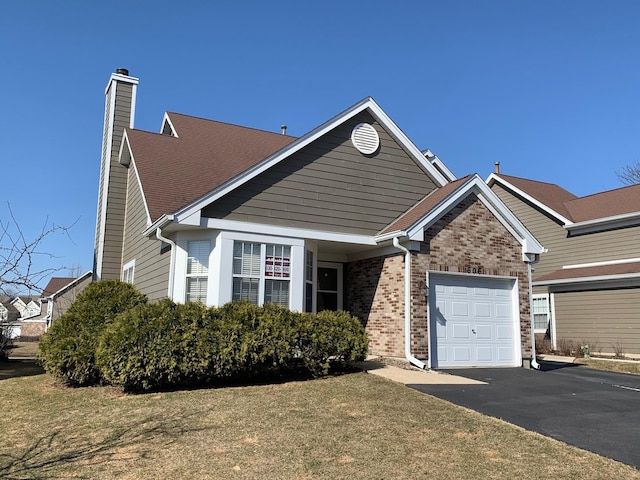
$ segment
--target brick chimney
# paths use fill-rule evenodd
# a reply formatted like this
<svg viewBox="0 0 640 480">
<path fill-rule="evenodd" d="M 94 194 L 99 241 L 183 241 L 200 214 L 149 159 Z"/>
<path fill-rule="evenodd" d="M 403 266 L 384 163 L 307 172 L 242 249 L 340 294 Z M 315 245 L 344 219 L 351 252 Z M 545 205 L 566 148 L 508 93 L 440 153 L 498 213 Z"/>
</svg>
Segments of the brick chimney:
<svg viewBox="0 0 640 480">
<path fill-rule="evenodd" d="M 100 175 L 96 224 L 96 232 L 94 248 L 94 279 L 119 279 L 121 274 L 122 236 L 124 225 L 125 196 L 122 192 L 126 191 L 127 168 L 119 164 L 118 156 L 125 126 L 133 129 L 136 95 L 138 79 L 130 76 L 126 68 L 119 68 L 110 77 L 105 90 L 105 106 Z"/>
</svg>

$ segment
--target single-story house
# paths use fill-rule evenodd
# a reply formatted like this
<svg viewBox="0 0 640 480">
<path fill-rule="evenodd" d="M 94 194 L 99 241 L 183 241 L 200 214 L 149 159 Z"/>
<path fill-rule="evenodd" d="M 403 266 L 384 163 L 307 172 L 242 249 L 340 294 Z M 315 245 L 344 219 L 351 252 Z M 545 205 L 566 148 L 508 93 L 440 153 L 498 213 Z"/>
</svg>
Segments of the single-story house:
<svg viewBox="0 0 640 480">
<path fill-rule="evenodd" d="M 563 342 L 572 342 L 576 345 L 589 345 L 591 353 L 640 355 L 640 184 L 578 197 L 557 185 L 493 172 L 487 179 L 487 184 L 495 193 L 548 250 L 535 267 L 533 279 L 535 330 L 541 335 L 548 333 L 554 348 L 560 348 Z"/>
<path fill-rule="evenodd" d="M 94 279 L 125 279 L 153 300 L 169 297 L 177 302 L 198 301 L 214 306 L 237 300 L 281 304 L 298 311 L 346 310 L 360 319 L 369 333 L 371 354 L 386 356 L 404 356 L 419 367 L 494 366 L 520 366 L 531 361 L 530 269 L 545 249 L 477 174 L 457 179 L 440 159 L 427 150 L 421 152 L 370 96 L 360 101 L 298 138 L 286 135 L 286 130 L 271 132 L 169 112 L 165 113 L 158 133 L 136 130 L 133 125 L 138 80 L 121 68 L 110 76 L 105 92 L 105 113 L 96 234 Z"/>
</svg>

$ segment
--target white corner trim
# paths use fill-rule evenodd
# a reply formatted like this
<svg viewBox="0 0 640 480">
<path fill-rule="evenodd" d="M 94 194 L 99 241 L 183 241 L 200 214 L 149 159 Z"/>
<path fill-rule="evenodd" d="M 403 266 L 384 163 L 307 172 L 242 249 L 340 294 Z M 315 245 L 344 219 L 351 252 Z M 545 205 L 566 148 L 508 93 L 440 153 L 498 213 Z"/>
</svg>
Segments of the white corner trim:
<svg viewBox="0 0 640 480">
<path fill-rule="evenodd" d="M 127 164 L 128 168 L 132 168 L 134 173 L 135 179 L 139 188 L 142 201 L 145 211 L 146 217 L 146 221 L 147 225 L 151 225 L 151 219 L 146 199 L 143 188 L 137 168 L 134 156 L 130 148 L 129 142 L 126 130 L 125 130 L 120 150 L 119 161 L 122 165 L 122 154 L 124 150 L 125 142 L 129 153 L 129 164 Z M 130 192 L 127 192 L 127 201 L 129 198 Z M 125 208 L 127 208 L 128 200 L 125 204 Z M 125 210 L 125 217 L 127 213 Z"/>
<path fill-rule="evenodd" d="M 309 132 L 242 173 L 195 201 L 175 213 L 176 218 L 179 222 L 182 217 L 189 216 L 196 210 L 200 209 L 254 178 L 281 161 L 295 153 L 346 121 L 365 110 L 369 110 L 370 114 L 385 128 L 391 136 L 403 146 L 417 164 L 440 186 L 448 183 L 446 178 L 426 159 L 422 153 L 406 136 L 400 129 L 384 112 L 371 97 L 367 97 Z"/>
<path fill-rule="evenodd" d="M 627 259 L 623 259 L 604 261 L 579 264 L 566 265 L 561 268 L 563 269 L 572 269 L 592 267 L 611 265 L 625 264 L 630 263 L 640 262 L 640 258 L 631 258 Z"/>
<path fill-rule="evenodd" d="M 494 183 L 498 183 L 507 188 L 536 206 L 562 222 L 565 227 L 572 224 L 573 222 L 560 214 L 543 203 L 539 201 L 500 177 L 493 173 L 486 179 L 486 183 L 490 188 Z"/>
</svg>

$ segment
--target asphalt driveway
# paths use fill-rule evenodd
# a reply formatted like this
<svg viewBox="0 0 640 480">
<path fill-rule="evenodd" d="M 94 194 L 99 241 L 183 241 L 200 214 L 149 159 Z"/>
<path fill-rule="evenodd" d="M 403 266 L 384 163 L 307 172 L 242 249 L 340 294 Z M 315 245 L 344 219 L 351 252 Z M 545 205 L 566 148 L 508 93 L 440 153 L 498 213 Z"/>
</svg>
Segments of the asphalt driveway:
<svg viewBox="0 0 640 480">
<path fill-rule="evenodd" d="M 569 364 L 555 364 L 551 362 L 542 362 L 543 369 L 539 371 L 524 368 L 468 369 L 449 370 L 453 374 L 482 381 L 487 385 L 407 385 L 417 390 L 508 422 L 576 446 L 640 468 L 640 376 L 590 370 Z"/>
</svg>

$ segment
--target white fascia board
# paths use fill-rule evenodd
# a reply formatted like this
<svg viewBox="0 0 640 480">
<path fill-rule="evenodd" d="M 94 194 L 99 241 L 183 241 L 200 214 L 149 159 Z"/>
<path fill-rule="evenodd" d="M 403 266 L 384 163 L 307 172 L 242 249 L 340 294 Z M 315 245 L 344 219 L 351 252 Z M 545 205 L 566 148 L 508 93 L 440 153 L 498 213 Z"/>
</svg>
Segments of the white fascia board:
<svg viewBox="0 0 640 480">
<path fill-rule="evenodd" d="M 146 198 L 139 175 L 136 164 L 135 159 L 130 149 L 129 144 L 127 138 L 127 148 L 129 152 L 130 156 L 130 163 L 129 168 L 133 168 L 133 170 L 141 196 L 145 211 L 146 217 L 146 221 L 147 225 L 151 225 L 151 219 L 150 214 L 147 203 Z M 121 144 L 124 145 L 125 141 Z M 122 151 L 122 145 L 121 147 L 121 153 Z M 125 133 L 126 136 L 126 130 Z"/>
<path fill-rule="evenodd" d="M 640 258 L 631 258 L 627 259 L 623 259 L 604 261 L 579 264 L 566 265 L 561 268 L 563 269 L 571 269 L 592 267 L 623 264 L 640 262 Z"/>
<path fill-rule="evenodd" d="M 492 213 L 500 222 L 521 244 L 523 248 L 523 253 L 545 253 L 545 249 L 487 185 L 478 175 L 474 175 L 438 205 L 407 230 L 409 238 L 413 240 L 419 240 L 424 231 L 436 222 L 469 195 L 473 193 Z"/>
<path fill-rule="evenodd" d="M 374 236 L 350 234 L 313 230 L 253 223 L 218 219 L 204 218 L 201 223 L 201 227 L 225 231 L 230 231 L 251 233 L 260 232 L 261 234 L 278 236 L 290 238 L 302 238 L 310 240 L 320 240 L 344 243 L 375 246 L 377 245 Z"/>
<path fill-rule="evenodd" d="M 88 271 L 68 284 L 63 287 L 48 297 L 45 298 L 53 299 L 64 292 L 80 283 L 87 278 L 93 275 L 93 271 Z"/>
<path fill-rule="evenodd" d="M 116 73 L 112 73 L 108 82 L 105 88 L 105 96 L 109 90 L 114 82 L 120 82 L 129 83 L 135 86 L 137 86 L 139 82 L 139 79 L 135 77 L 132 77 Z"/>
<path fill-rule="evenodd" d="M 173 215 L 169 215 L 165 214 L 158 218 L 156 221 L 149 225 L 142 235 L 145 237 L 152 235 L 155 235 L 158 228 L 162 229 L 174 221 Z"/>
<path fill-rule="evenodd" d="M 640 225 L 640 212 L 633 212 L 630 213 L 607 217 L 597 219 L 574 223 L 570 225 L 565 225 L 564 228 L 571 233 L 576 234 L 582 234 L 591 233 L 603 230 L 603 229 L 627 227 L 636 225 Z"/>
<path fill-rule="evenodd" d="M 606 282 L 630 280 L 636 279 L 640 280 L 640 273 L 627 273 L 629 274 L 607 275 L 584 277 L 568 278 L 564 279 L 541 281 L 532 281 L 532 287 L 541 286 L 567 285 L 578 284 L 582 284 L 598 282 Z"/>
<path fill-rule="evenodd" d="M 563 223 L 565 227 L 572 224 L 573 222 L 560 214 L 543 203 L 539 201 L 500 177 L 493 173 L 486 179 L 486 184 L 490 187 L 495 183 L 499 183 L 536 206 Z"/>
<path fill-rule="evenodd" d="M 382 110 L 371 97 L 367 97 L 294 141 L 280 150 L 194 202 L 175 213 L 175 218 L 178 223 L 184 218 L 192 215 L 194 211 L 200 209 L 237 188 L 308 145 L 336 127 L 363 111 L 368 109 L 373 117 L 400 143 L 406 148 L 416 162 L 427 173 L 441 186 L 448 183 L 446 178 L 424 157 L 420 151 Z"/>
</svg>

